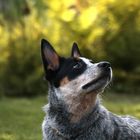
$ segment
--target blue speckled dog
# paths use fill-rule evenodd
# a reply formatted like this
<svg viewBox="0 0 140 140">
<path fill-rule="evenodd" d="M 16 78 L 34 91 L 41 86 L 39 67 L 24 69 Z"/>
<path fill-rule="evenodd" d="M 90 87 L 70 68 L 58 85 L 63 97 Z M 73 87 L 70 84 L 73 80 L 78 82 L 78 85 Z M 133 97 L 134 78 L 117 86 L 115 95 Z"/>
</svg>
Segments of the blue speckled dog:
<svg viewBox="0 0 140 140">
<path fill-rule="evenodd" d="M 48 105 L 45 106 L 44 109 L 47 114 L 44 120 L 42 125 L 43 133 L 43 140 L 140 140 L 140 121 L 132 117 L 127 116 L 123 117 L 113 114 L 103 107 L 100 103 L 99 97 L 99 93 L 102 93 L 104 89 L 110 81 L 112 76 L 112 72 L 111 67 L 109 63 L 105 61 L 98 63 L 94 63 L 92 60 L 82 57 L 76 43 L 73 44 L 71 57 L 67 58 L 62 57 L 58 55 L 49 42 L 43 39 L 41 43 L 41 51 L 44 68 L 45 72 L 45 76 L 48 81 L 49 85 L 49 90 L 48 94 L 49 98 Z"/>
</svg>

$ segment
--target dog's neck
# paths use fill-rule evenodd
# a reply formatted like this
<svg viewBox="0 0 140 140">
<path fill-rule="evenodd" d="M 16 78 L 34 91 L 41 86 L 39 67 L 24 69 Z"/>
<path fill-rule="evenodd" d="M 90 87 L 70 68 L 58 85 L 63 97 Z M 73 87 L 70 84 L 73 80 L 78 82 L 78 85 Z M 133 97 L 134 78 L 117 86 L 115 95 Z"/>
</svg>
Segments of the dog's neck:
<svg viewBox="0 0 140 140">
<path fill-rule="evenodd" d="M 84 130 L 94 123 L 99 117 L 99 107 L 100 109 L 99 102 L 100 102 L 99 99 L 97 99 L 94 105 L 90 110 L 89 107 L 85 108 L 86 113 L 79 121 L 79 117 L 78 116 L 78 121 L 75 121 L 77 116 L 69 111 L 67 108 L 67 106 L 62 100 L 58 100 L 58 99 L 55 94 L 54 90 L 53 88 L 49 90 L 49 106 L 48 104 L 47 114 L 49 121 L 48 121 L 51 128 L 56 130 L 60 133 L 64 134 L 65 136 L 69 137 L 69 135 L 74 136 L 75 136 L 75 131 L 79 131 L 77 132 L 82 133 L 83 131 Z M 73 111 L 76 112 L 77 110 L 77 114 L 80 108 L 78 105 L 77 108 Z M 88 96 L 86 100 L 88 101 L 85 104 L 89 102 L 92 98 L 90 100 L 90 96 Z M 84 107 L 86 105 L 83 105 L 83 109 Z M 74 121 L 72 120 L 73 118 L 74 120 Z"/>
<path fill-rule="evenodd" d="M 49 100 L 50 105 L 54 108 L 56 105 L 56 109 L 60 110 L 59 109 L 61 105 L 63 110 L 65 109 L 65 112 L 69 112 L 67 113 L 70 114 L 69 118 L 68 118 L 71 122 L 72 123 L 76 123 L 80 121 L 81 119 L 82 118 L 91 112 L 92 112 L 93 109 L 96 104 L 99 100 L 98 95 L 99 97 L 99 94 L 95 92 L 92 92 L 87 94 L 83 94 L 77 95 L 74 90 L 71 95 L 71 93 L 66 93 L 70 91 L 71 90 L 68 90 L 64 91 L 66 92 L 65 94 L 61 93 L 58 94 L 63 95 L 64 95 L 63 98 L 64 99 L 58 98 L 56 93 L 60 92 L 60 90 L 58 90 L 52 86 L 50 84 L 49 92 L 49 96 L 50 102 Z"/>
<path fill-rule="evenodd" d="M 48 123 L 49 127 L 53 130 L 54 133 L 56 133 L 62 137 L 69 139 L 72 137 L 76 137 L 81 134 L 82 134 L 87 130 L 89 129 L 91 125 L 95 125 L 94 124 L 100 117 L 99 111 L 100 109 L 99 103 L 97 103 L 94 107 L 92 111 L 93 112 L 91 112 L 82 118 L 79 122 L 75 123 L 71 123 L 71 120 L 70 122 L 69 118 L 71 115 L 61 105 L 60 104 L 58 108 L 52 107 L 54 106 L 49 106 L 48 109 L 47 115 Z M 75 133 L 76 132 L 78 133 Z"/>
<path fill-rule="evenodd" d="M 98 101 L 97 96 L 97 94 L 95 93 L 88 93 L 90 94 L 85 94 L 79 97 L 72 97 L 70 100 L 70 104 L 68 104 L 68 112 L 72 114 L 71 115 L 70 119 L 71 123 L 75 123 L 79 122 L 82 118 L 91 112 L 92 112 L 93 109 L 96 104 L 97 99 Z"/>
</svg>

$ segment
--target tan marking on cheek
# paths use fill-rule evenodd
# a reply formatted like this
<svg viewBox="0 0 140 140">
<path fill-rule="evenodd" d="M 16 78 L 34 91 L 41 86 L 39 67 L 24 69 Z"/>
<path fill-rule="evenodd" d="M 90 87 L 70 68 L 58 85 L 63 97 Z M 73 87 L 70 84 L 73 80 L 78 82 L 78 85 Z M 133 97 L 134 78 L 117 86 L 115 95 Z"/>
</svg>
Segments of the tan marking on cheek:
<svg viewBox="0 0 140 140">
<path fill-rule="evenodd" d="M 70 119 L 72 123 L 76 123 L 77 122 L 84 116 L 91 111 L 92 111 L 93 107 L 95 106 L 97 95 L 97 93 L 91 93 L 87 94 L 82 97 L 81 98 L 80 100 L 76 100 L 76 99 L 73 100 L 73 104 L 71 106 L 69 111 L 73 114 L 72 115 Z"/>
<path fill-rule="evenodd" d="M 60 82 L 60 86 L 64 86 L 66 84 L 70 82 L 71 81 L 67 78 L 69 77 L 64 77 Z"/>
</svg>

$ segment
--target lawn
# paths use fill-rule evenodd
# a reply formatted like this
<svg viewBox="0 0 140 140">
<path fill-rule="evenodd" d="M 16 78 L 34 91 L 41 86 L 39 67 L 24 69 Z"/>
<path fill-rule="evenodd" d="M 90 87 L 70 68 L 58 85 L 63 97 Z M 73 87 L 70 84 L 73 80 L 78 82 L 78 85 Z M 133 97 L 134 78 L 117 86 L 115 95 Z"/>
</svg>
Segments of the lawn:
<svg viewBox="0 0 140 140">
<path fill-rule="evenodd" d="M 0 140 L 41 140 L 42 138 L 41 125 L 42 119 L 43 121 L 44 114 L 42 110 L 42 106 L 46 103 L 46 97 L 40 97 L 36 98 L 29 99 L 25 98 L 4 98 L 0 99 Z M 103 96 L 103 103 L 109 110 L 118 114 L 130 114 L 140 118 L 140 96 L 123 94 L 117 94 L 105 93 L 101 96 Z"/>
<path fill-rule="evenodd" d="M 0 140 L 41 140 L 41 123 L 43 119 L 44 113 L 42 110 L 42 107 L 45 103 L 45 97 L 41 97 L 37 98 L 30 99 L 24 98 L 18 98 L 10 99 L 5 98 L 0 100 Z"/>
</svg>

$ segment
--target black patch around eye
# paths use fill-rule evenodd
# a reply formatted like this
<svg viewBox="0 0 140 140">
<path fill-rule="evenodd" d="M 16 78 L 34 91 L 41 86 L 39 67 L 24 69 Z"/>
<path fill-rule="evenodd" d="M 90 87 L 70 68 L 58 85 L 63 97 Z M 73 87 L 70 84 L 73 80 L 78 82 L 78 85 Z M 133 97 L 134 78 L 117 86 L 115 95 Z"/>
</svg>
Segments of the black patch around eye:
<svg viewBox="0 0 140 140">
<path fill-rule="evenodd" d="M 84 72 L 87 66 L 82 60 L 79 60 L 75 63 L 77 64 L 73 66 L 70 73 L 68 74 L 68 78 L 71 80 L 75 78 Z M 77 68 L 73 68 L 77 65 L 78 65 Z"/>
<path fill-rule="evenodd" d="M 73 69 L 80 69 L 82 66 L 83 65 L 82 62 L 78 61 L 73 67 Z"/>
<path fill-rule="evenodd" d="M 64 77 L 68 77 L 69 80 L 73 80 L 74 79 L 80 75 L 85 71 L 87 67 L 86 63 L 82 60 L 80 59 L 70 58 L 64 59 L 66 58 L 62 59 L 60 64 L 60 68 L 56 75 L 55 79 L 53 81 L 55 86 L 58 87 L 59 87 L 60 83 L 60 82 Z M 77 64 L 79 65 L 80 63 L 80 67 L 79 68 L 75 68 L 73 67 L 77 65 Z"/>
</svg>

